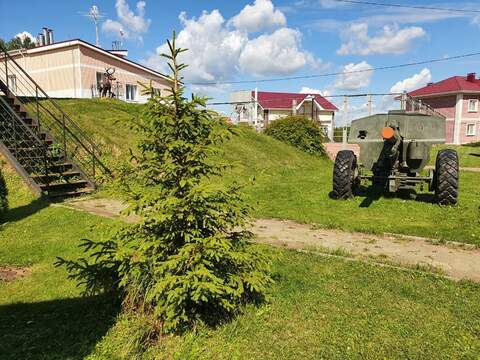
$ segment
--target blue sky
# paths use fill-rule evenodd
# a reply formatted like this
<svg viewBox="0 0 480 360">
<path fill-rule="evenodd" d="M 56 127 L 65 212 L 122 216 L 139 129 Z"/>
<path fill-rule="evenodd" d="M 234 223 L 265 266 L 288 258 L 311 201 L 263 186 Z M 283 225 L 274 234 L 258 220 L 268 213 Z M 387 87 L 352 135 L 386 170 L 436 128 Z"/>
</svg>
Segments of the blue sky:
<svg viewBox="0 0 480 360">
<path fill-rule="evenodd" d="M 167 71 L 157 53 L 175 28 L 179 36 L 179 43 L 191 49 L 183 59 L 192 66 L 185 75 L 187 81 L 198 83 L 206 82 L 255 79 L 314 74 L 383 66 L 479 51 L 478 40 L 480 31 L 480 14 L 393 8 L 341 3 L 331 0 L 161 1 L 147 0 L 141 2 L 125 0 L 73 1 L 12 1 L 0 0 L 0 12 L 10 16 L 1 18 L 0 37 L 8 39 L 19 33 L 26 31 L 34 35 L 44 26 L 54 29 L 56 41 L 78 38 L 95 43 L 94 25 L 80 12 L 86 12 L 95 3 L 106 17 L 101 26 L 101 46 L 110 49 L 112 40 L 119 39 L 119 29 L 125 33 L 124 47 L 128 49 L 130 58 L 161 70 Z M 210 95 L 217 101 L 227 100 L 231 91 L 257 87 L 262 90 L 299 92 L 302 88 L 316 89 L 328 94 L 379 92 L 406 90 L 448 77 L 477 71 L 480 56 L 466 59 L 386 71 L 375 71 L 349 76 L 287 81 L 268 83 L 213 86 L 191 86 L 192 90 Z M 394 3 L 480 10 L 477 2 L 385 0 Z M 381 108 L 386 99 L 376 99 L 377 109 Z M 359 100 L 351 107 L 361 109 L 364 100 Z M 335 98 L 337 106 L 343 102 Z"/>
</svg>

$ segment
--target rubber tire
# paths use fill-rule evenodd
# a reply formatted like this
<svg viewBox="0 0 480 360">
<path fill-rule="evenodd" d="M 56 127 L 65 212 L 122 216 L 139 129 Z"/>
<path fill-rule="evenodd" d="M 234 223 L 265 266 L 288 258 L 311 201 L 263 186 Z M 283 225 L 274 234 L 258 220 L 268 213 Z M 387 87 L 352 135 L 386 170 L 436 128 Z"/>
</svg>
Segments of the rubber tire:
<svg viewBox="0 0 480 360">
<path fill-rule="evenodd" d="M 350 150 L 343 150 L 338 152 L 336 156 L 333 171 L 333 188 L 332 197 L 336 199 L 347 199 L 352 197 L 354 188 L 356 181 L 355 176 L 356 174 L 357 162 L 355 154 Z"/>
<path fill-rule="evenodd" d="M 456 151 L 451 149 L 440 150 L 438 154 L 437 153 L 435 172 L 435 194 L 437 203 L 441 205 L 456 205 L 458 201 L 459 168 L 458 155 Z"/>
</svg>

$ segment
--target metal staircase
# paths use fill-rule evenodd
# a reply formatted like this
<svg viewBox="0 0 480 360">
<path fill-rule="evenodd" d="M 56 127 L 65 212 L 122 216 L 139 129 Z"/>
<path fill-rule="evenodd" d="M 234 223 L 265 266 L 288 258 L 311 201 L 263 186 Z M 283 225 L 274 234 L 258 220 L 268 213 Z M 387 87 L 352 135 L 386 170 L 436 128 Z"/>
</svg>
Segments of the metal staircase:
<svg viewBox="0 0 480 360">
<path fill-rule="evenodd" d="M 22 177 L 34 192 L 51 198 L 73 196 L 92 192 L 95 188 L 95 179 L 99 172 L 109 174 L 108 170 L 98 158 L 100 153 L 97 147 L 93 142 L 62 109 L 54 100 L 50 98 L 32 78 L 12 57 L 4 48 L 0 46 L 0 152 Z"/>
</svg>

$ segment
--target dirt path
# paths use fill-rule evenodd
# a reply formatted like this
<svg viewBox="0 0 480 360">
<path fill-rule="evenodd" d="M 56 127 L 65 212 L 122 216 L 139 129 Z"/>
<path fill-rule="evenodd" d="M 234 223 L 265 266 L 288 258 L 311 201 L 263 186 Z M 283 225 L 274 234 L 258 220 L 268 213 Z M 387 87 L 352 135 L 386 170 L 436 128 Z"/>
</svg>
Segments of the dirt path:
<svg viewBox="0 0 480 360">
<path fill-rule="evenodd" d="M 0 282 L 4 281 L 5 282 L 9 282 L 27 276 L 30 272 L 31 274 L 31 269 L 29 268 L 23 268 L 8 266 L 0 266 Z"/>
<path fill-rule="evenodd" d="M 459 246 L 445 245 L 436 245 L 425 239 L 414 237 L 406 237 L 390 235 L 381 236 L 327 229 L 314 229 L 310 226 L 288 221 L 269 219 L 255 220 L 254 231 L 260 242 L 283 246 L 290 248 L 313 250 L 317 249 L 333 251 L 343 250 L 352 256 L 364 258 L 377 257 L 382 260 L 398 264 L 419 265 L 437 268 L 450 277 L 457 279 L 470 279 L 480 283 L 480 249 L 464 249 Z"/>
<path fill-rule="evenodd" d="M 342 253 L 350 257 L 365 259 L 373 258 L 380 261 L 402 265 L 419 265 L 439 269 L 446 275 L 455 279 L 469 279 L 480 283 L 480 249 L 466 246 L 442 245 L 437 245 L 426 239 L 415 237 L 407 237 L 395 235 L 387 235 L 381 236 L 327 229 L 315 229 L 308 225 L 299 224 L 292 221 L 269 219 L 259 219 L 254 222 L 253 231 L 256 235 L 259 242 L 295 249 L 302 249 L 314 251 Z M 120 212 L 125 209 L 125 205 L 118 201 L 105 199 L 79 199 L 60 205 L 72 207 L 98 215 L 116 218 L 121 218 Z M 124 219 L 131 222 L 136 220 L 135 216 Z"/>
</svg>

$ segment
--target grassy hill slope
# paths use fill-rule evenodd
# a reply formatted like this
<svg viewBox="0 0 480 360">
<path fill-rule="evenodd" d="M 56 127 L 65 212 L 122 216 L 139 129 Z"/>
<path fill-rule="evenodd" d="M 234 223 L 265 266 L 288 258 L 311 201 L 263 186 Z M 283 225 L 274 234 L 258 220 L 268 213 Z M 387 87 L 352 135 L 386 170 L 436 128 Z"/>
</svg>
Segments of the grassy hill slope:
<svg viewBox="0 0 480 360">
<path fill-rule="evenodd" d="M 458 207 L 450 208 L 440 207 L 433 203 L 433 195 L 421 191 L 413 201 L 410 194 L 374 199 L 367 190 L 355 198 L 347 201 L 337 201 L 330 198 L 331 184 L 332 164 L 329 160 L 316 158 L 245 127 L 238 127 L 236 136 L 222 146 L 223 157 L 235 166 L 221 181 L 235 180 L 246 184 L 245 191 L 257 217 L 285 218 L 307 223 L 313 223 L 325 227 L 376 233 L 391 232 L 480 244 L 480 189 L 478 185 L 480 174 L 461 172 L 460 203 Z M 136 137 L 129 127 L 132 118 L 139 115 L 141 106 L 113 100 L 64 100 L 60 103 L 70 113 L 83 129 L 92 135 L 103 147 L 106 151 L 108 162 L 127 158 L 128 146 L 134 146 Z M 458 147 L 461 155 L 462 166 L 480 167 L 480 147 Z M 436 150 L 432 150 L 432 158 Z"/>
</svg>

